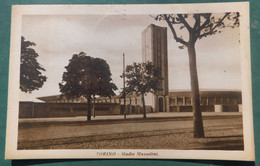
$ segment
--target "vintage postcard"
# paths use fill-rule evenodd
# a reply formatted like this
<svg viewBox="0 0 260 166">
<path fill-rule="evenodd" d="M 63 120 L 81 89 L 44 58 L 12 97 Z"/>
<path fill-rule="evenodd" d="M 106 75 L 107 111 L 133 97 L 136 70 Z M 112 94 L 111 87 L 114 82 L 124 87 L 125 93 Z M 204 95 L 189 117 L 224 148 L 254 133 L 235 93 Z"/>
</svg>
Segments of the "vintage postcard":
<svg viewBox="0 0 260 166">
<path fill-rule="evenodd" d="M 11 38 L 6 146 L 6 159 L 40 159 L 63 158 L 118 158 L 175 159 L 254 160 L 253 120 L 252 109 L 249 22 L 249 2 L 237 3 L 127 5 L 16 5 L 12 6 Z"/>
</svg>

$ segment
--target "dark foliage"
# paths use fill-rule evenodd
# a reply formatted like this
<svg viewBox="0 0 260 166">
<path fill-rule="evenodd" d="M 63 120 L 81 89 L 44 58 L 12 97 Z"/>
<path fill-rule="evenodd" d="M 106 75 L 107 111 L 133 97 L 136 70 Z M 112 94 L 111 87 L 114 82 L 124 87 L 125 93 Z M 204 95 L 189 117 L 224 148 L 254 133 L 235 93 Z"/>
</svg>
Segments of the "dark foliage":
<svg viewBox="0 0 260 166">
<path fill-rule="evenodd" d="M 146 62 L 148 63 L 133 63 L 133 65 L 129 65 L 126 67 L 126 71 L 125 76 L 127 80 L 126 81 L 126 85 L 127 85 L 125 89 L 126 94 L 131 94 L 142 95 L 144 118 L 146 118 L 146 113 L 144 97 L 145 94 L 150 92 L 153 93 L 163 89 L 160 89 L 160 83 L 163 78 L 161 76 L 160 70 L 155 67 L 151 62 Z"/>
<path fill-rule="evenodd" d="M 41 71 L 45 71 L 45 69 L 38 63 L 37 58 L 39 56 L 38 53 L 31 47 L 37 45 L 34 43 L 29 41 L 25 41 L 25 39 L 22 35 L 21 42 L 21 46 L 20 73 L 20 87 L 21 91 L 26 92 L 27 94 L 27 92 L 31 93 L 33 90 L 37 90 L 42 87 L 47 78 L 46 76 L 43 76 Z"/>
<path fill-rule="evenodd" d="M 69 98 L 81 97 L 81 96 L 85 97 L 88 101 L 89 105 L 89 113 L 90 111 L 90 107 L 91 101 L 94 97 L 99 96 L 105 96 L 109 97 L 116 94 L 113 92 L 117 89 L 116 85 L 112 82 L 111 74 L 109 66 L 105 60 L 99 58 L 95 58 L 88 56 L 83 52 L 78 53 L 80 54 L 74 54 L 72 58 L 69 60 L 69 64 L 65 67 L 66 71 L 63 74 L 62 81 L 63 82 L 59 83 L 60 91 L 62 94 Z M 88 115 L 90 121 L 90 112 Z"/>
</svg>

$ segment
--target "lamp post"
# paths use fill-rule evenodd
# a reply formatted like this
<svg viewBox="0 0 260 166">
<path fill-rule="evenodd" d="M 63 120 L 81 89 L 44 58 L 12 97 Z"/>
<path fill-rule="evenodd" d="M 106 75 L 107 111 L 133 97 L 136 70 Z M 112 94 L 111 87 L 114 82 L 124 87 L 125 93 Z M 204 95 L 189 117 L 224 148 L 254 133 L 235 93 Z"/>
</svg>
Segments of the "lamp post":
<svg viewBox="0 0 260 166">
<path fill-rule="evenodd" d="M 124 119 L 126 119 L 126 100 L 125 85 L 125 55 L 123 52 L 123 92 L 124 104 L 123 109 L 124 115 Z"/>
</svg>

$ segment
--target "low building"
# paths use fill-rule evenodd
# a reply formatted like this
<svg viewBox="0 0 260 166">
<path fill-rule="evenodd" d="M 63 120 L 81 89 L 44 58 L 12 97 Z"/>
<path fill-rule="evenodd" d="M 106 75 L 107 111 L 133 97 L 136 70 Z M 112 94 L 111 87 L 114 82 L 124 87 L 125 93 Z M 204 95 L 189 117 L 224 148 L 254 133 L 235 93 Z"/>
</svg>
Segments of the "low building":
<svg viewBox="0 0 260 166">
<path fill-rule="evenodd" d="M 29 118 L 36 117 L 34 118 L 47 117 L 64 117 L 83 116 L 87 115 L 88 107 L 87 101 L 84 97 L 72 99 L 68 99 L 65 97 L 60 97 L 60 95 L 53 96 L 39 97 L 38 99 L 45 102 L 20 102 L 19 115 L 20 118 Z M 200 91 L 201 103 L 201 112 L 242 112 L 242 104 L 241 91 L 212 91 Z M 162 112 L 192 112 L 192 106 L 191 95 L 190 91 L 170 91 L 168 96 L 166 96 L 166 109 L 159 109 L 164 106 L 159 104 L 159 108 L 157 110 L 153 101 L 155 100 L 154 95 L 149 94 L 145 96 L 146 107 L 147 113 Z M 124 114 L 124 99 L 120 96 L 112 96 L 111 98 L 107 97 L 100 97 L 93 100 L 92 105 L 92 114 L 97 116 L 102 115 L 120 115 Z M 126 114 L 139 114 L 143 113 L 141 96 L 131 95 L 126 95 Z"/>
<path fill-rule="evenodd" d="M 203 90 L 201 91 L 200 92 L 200 96 L 201 108 L 202 112 L 235 112 L 242 111 L 242 96 L 241 91 L 230 91 L 226 90 L 226 91 L 207 90 Z M 167 97 L 167 111 L 170 112 L 188 112 L 192 111 L 192 107 L 191 92 L 189 91 L 171 91 Z"/>
</svg>

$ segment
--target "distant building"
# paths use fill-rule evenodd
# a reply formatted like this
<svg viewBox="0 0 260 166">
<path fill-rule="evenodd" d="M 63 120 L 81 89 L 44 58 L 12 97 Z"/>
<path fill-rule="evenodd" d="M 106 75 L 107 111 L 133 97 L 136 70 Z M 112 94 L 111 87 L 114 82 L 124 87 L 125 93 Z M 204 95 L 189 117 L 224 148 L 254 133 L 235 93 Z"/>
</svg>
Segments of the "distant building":
<svg viewBox="0 0 260 166">
<path fill-rule="evenodd" d="M 19 118 L 30 118 L 34 117 L 38 118 L 43 117 L 65 117 L 82 116 L 86 116 L 88 107 L 87 104 L 87 100 L 81 98 L 79 99 L 68 99 L 64 97 L 62 98 L 58 95 L 53 96 L 49 96 L 37 98 L 45 102 L 44 103 L 36 102 L 20 102 L 19 109 Z M 201 112 L 242 112 L 242 104 L 241 91 L 214 91 L 200 91 L 201 101 Z M 95 99 L 95 103 L 92 104 L 92 115 L 123 115 L 123 98 L 120 96 L 114 96 L 110 98 L 106 97 L 102 97 Z M 164 112 L 192 112 L 191 99 L 191 91 L 170 91 L 168 96 L 166 96 L 166 108 Z M 143 113 L 142 105 L 141 96 L 129 95 L 126 98 L 126 114 L 139 114 Z M 151 105 L 146 105 L 147 112 L 160 112 L 156 109 Z M 151 97 L 148 95 L 144 97 L 148 100 Z"/>
<path fill-rule="evenodd" d="M 242 111 L 242 95 L 241 91 L 215 90 L 201 90 L 200 93 L 201 111 L 204 112 L 235 112 Z M 191 112 L 192 108 L 191 103 L 192 103 L 191 92 L 189 91 L 170 91 L 168 96 L 167 97 L 167 112 Z"/>
<path fill-rule="evenodd" d="M 200 95 L 201 107 L 203 112 L 236 112 L 241 111 L 242 99 L 242 95 L 241 91 L 215 90 L 201 90 Z M 180 91 L 172 91 L 168 92 L 169 95 L 165 97 L 166 103 L 166 108 L 164 112 L 192 112 L 191 102 L 192 104 L 191 92 L 187 90 L 182 90 Z M 131 95 L 127 95 L 126 98 L 127 113 L 131 114 L 134 113 L 142 113 L 142 103 L 141 96 Z M 103 104 L 107 104 L 107 106 L 116 104 L 121 106 L 121 110 L 115 111 L 119 114 L 123 114 L 122 110 L 123 102 L 123 98 L 120 96 L 114 96 L 110 98 L 108 97 L 100 97 L 94 100 L 96 106 Z M 64 97 L 60 99 L 59 94 L 55 96 L 51 96 L 41 97 L 37 98 L 49 104 L 54 103 L 87 103 L 87 100 L 81 99 L 68 99 Z M 151 105 L 147 105 L 148 112 L 161 112 L 155 108 Z M 146 100 L 150 97 L 149 95 L 145 96 Z"/>
</svg>

